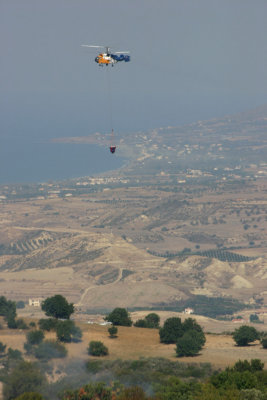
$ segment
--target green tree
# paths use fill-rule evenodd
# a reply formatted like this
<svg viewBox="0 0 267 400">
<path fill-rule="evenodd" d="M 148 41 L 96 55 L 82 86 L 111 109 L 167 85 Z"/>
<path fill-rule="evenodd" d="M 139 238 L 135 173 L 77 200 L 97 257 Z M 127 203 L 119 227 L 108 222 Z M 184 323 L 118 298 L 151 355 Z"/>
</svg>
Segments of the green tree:
<svg viewBox="0 0 267 400">
<path fill-rule="evenodd" d="M 114 326 L 110 326 L 112 327 L 108 328 L 108 331 L 111 338 L 115 338 L 117 336 L 118 328 Z"/>
<path fill-rule="evenodd" d="M 184 333 L 182 326 L 181 319 L 178 317 L 173 317 L 166 320 L 162 328 L 160 328 L 159 332 L 160 338 L 160 342 L 168 344 L 177 342 L 178 338 L 180 338 Z"/>
<path fill-rule="evenodd" d="M 39 328 L 46 331 L 56 330 L 56 326 L 58 322 L 58 320 L 54 318 L 50 318 L 46 319 L 40 319 L 38 322 Z"/>
<path fill-rule="evenodd" d="M 4 354 L 6 349 L 6 345 L 4 345 L 1 341 L 0 344 L 0 356 L 4 356 L 2 355 Z"/>
<path fill-rule="evenodd" d="M 249 318 L 250 318 L 250 322 L 253 323 L 259 323 L 259 318 L 257 314 L 251 314 Z"/>
<path fill-rule="evenodd" d="M 74 311 L 74 307 L 73 303 L 68 303 L 66 299 L 61 295 L 55 295 L 55 296 L 48 298 L 46 298 L 42 304 L 42 310 L 45 311 L 46 316 L 51 316 L 56 318 L 69 319 L 70 315 L 75 312 Z"/>
<path fill-rule="evenodd" d="M 210 378 L 210 382 L 218 389 L 222 389 L 225 390 L 231 388 L 235 388 L 239 390 L 246 389 L 250 389 L 257 388 L 258 380 L 256 374 L 251 372 L 247 370 L 240 372 L 235 370 L 231 368 L 227 368 L 227 369 L 219 373 L 214 375 Z"/>
<path fill-rule="evenodd" d="M 89 344 L 88 350 L 88 354 L 94 356 L 104 356 L 108 354 L 108 348 L 100 341 L 91 341 Z"/>
<path fill-rule="evenodd" d="M 201 327 L 196 321 L 195 319 L 191 318 L 186 318 L 182 324 L 182 327 L 184 332 L 191 330 L 200 331 L 198 332 L 203 332 L 202 328 Z"/>
<path fill-rule="evenodd" d="M 3 391 L 4 396 L 5 400 L 11 400 L 27 392 L 39 392 L 42 386 L 46 381 L 44 376 L 36 365 L 33 363 L 25 361 L 20 361 L 10 372 L 5 381 Z"/>
<path fill-rule="evenodd" d="M 267 349 L 267 336 L 263 336 L 261 339 L 261 344 L 264 349 Z"/>
<path fill-rule="evenodd" d="M 105 317 L 105 321 L 106 320 L 110 322 L 114 325 L 123 326 L 130 326 L 132 325 L 132 321 L 128 312 L 125 308 L 115 308 L 112 312 Z"/>
<path fill-rule="evenodd" d="M 252 327 L 244 325 L 239 328 L 235 330 L 233 334 L 233 338 L 238 346 L 246 346 L 250 343 L 255 341 L 255 340 L 259 339 L 259 334 L 257 330 L 253 327 Z"/>
<path fill-rule="evenodd" d="M 147 328 L 147 323 L 145 319 L 138 319 L 134 324 L 135 327 L 143 328 Z"/>
<path fill-rule="evenodd" d="M 146 323 L 148 328 L 159 328 L 160 320 L 160 318 L 158 314 L 154 313 L 149 313 L 145 318 Z"/>
<path fill-rule="evenodd" d="M 177 339 L 176 349 L 176 353 L 178 357 L 190 356 L 194 356 L 197 355 L 203 346 L 204 345 L 203 341 L 203 337 L 202 333 L 192 329 L 185 332 L 183 336 Z"/>
<path fill-rule="evenodd" d="M 62 342 L 78 342 L 81 340 L 82 336 L 82 332 L 80 328 L 75 325 L 74 321 L 68 320 L 64 321 L 58 321 L 56 328 L 57 339 Z"/>
<path fill-rule="evenodd" d="M 27 343 L 31 345 L 37 345 L 42 342 L 42 341 L 44 338 L 44 334 L 42 330 L 35 330 L 28 332 L 26 336 L 27 340 Z"/>
<path fill-rule="evenodd" d="M 0 315 L 5 317 L 7 320 L 8 316 L 10 316 L 12 315 L 14 319 L 16 316 L 16 303 L 12 301 L 8 300 L 3 296 L 0 296 Z"/>
</svg>

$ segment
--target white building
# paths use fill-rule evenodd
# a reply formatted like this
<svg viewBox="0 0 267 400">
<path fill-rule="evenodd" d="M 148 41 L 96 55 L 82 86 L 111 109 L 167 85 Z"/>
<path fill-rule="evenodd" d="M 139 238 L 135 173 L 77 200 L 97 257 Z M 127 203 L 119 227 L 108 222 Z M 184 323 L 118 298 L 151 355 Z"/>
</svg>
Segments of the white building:
<svg viewBox="0 0 267 400">
<path fill-rule="evenodd" d="M 191 308 L 186 308 L 184 311 L 185 314 L 193 314 L 194 310 Z"/>
<path fill-rule="evenodd" d="M 29 306 L 40 307 L 41 305 L 42 299 L 29 299 Z"/>
</svg>

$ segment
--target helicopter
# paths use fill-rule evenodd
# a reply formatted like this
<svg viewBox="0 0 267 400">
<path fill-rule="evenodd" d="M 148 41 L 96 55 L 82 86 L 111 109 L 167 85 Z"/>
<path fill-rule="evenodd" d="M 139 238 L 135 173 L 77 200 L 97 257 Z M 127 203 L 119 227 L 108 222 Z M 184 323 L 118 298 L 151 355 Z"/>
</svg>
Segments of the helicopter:
<svg viewBox="0 0 267 400">
<path fill-rule="evenodd" d="M 103 67 L 105 64 L 106 66 L 111 65 L 112 67 L 118 62 L 124 61 L 126 62 L 130 62 L 130 56 L 128 55 L 129 51 L 117 51 L 112 53 L 110 47 L 106 46 L 90 45 L 83 44 L 80 46 L 84 47 L 93 48 L 103 48 L 106 50 L 102 53 L 99 53 L 95 58 L 95 62 L 100 65 L 99 66 Z"/>
</svg>

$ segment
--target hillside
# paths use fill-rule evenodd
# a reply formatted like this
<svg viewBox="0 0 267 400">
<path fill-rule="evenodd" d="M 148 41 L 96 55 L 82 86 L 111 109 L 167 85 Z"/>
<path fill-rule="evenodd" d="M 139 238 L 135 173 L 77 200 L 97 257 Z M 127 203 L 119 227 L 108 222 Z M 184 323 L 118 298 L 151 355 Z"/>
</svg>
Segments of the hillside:
<svg viewBox="0 0 267 400">
<path fill-rule="evenodd" d="M 106 310 L 118 306 L 134 308 L 181 308 L 191 299 L 196 302 L 198 296 L 203 296 L 207 299 L 218 297 L 222 303 L 233 299 L 247 304 L 262 305 L 267 303 L 267 225 L 266 210 L 267 174 L 266 151 L 267 105 L 255 110 L 224 118 L 198 122 L 184 127 L 160 129 L 144 133 L 139 132 L 119 139 L 119 151 L 130 161 L 123 169 L 103 175 L 60 182 L 26 185 L 13 185 L 0 187 L 1 216 L 0 247 L 0 289 L 2 294 L 11 299 L 28 301 L 28 297 L 45 297 L 57 293 L 63 294 L 83 312 Z M 103 142 L 99 134 L 84 138 L 69 138 L 73 142 Z"/>
</svg>

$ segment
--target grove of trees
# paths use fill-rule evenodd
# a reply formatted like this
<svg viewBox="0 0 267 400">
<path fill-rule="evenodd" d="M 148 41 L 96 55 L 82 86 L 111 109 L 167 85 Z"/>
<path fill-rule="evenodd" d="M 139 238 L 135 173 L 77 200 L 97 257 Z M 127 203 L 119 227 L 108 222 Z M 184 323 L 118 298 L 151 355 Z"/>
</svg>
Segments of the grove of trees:
<svg viewBox="0 0 267 400">
<path fill-rule="evenodd" d="M 233 367 L 229 367 L 222 371 L 213 372 L 209 378 L 203 381 L 194 379 L 184 380 L 172 373 L 167 379 L 159 379 L 160 373 L 154 374 L 154 379 L 158 380 L 153 386 L 154 390 L 154 394 L 147 395 L 143 389 L 139 386 L 134 386 L 126 387 L 122 384 L 114 383 L 110 386 L 107 386 L 103 383 L 91 383 L 75 390 L 69 390 L 64 393 L 62 400 L 74 400 L 78 399 L 105 400 L 265 400 L 267 397 L 267 387 L 266 383 L 267 377 L 267 372 L 264 368 L 264 364 L 259 360 L 255 359 L 250 361 L 238 361 Z M 143 370 L 144 361 L 133 362 L 135 366 L 135 370 L 137 374 L 134 379 L 141 375 L 143 378 L 143 382 L 147 388 L 149 379 Z M 171 369 L 167 369 L 166 376 L 170 374 Z M 125 374 L 125 361 L 122 368 Z M 154 365 L 156 360 L 153 360 Z"/>
<path fill-rule="evenodd" d="M 137 320 L 134 324 L 134 326 L 138 327 L 149 328 L 155 328 L 155 329 L 159 328 L 160 318 L 158 314 L 154 313 L 150 313 L 143 319 L 141 319 Z"/>
<path fill-rule="evenodd" d="M 179 317 L 173 317 L 166 320 L 163 326 L 159 331 L 160 341 L 167 344 L 176 343 L 176 353 L 178 357 L 189 356 L 193 356 L 199 353 L 199 352 L 204 345 L 206 341 L 204 333 L 201 327 L 194 319 L 190 318 L 186 319 L 183 323 Z"/>
<path fill-rule="evenodd" d="M 132 325 L 132 321 L 130 316 L 128 312 L 125 308 L 115 308 L 114 310 L 105 317 L 105 320 L 110 322 L 114 325 L 123 326 L 130 326 Z"/>
</svg>

